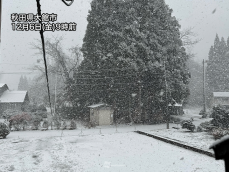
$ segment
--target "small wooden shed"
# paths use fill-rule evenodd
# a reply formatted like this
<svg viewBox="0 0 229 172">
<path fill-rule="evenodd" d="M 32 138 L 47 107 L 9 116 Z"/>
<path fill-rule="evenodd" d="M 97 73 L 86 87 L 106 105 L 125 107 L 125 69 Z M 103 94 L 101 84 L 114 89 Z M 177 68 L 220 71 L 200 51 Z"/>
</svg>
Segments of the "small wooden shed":
<svg viewBox="0 0 229 172">
<path fill-rule="evenodd" d="M 88 106 L 90 109 L 90 121 L 92 125 L 100 126 L 103 125 L 109 125 L 113 124 L 113 115 L 114 111 L 112 107 L 106 104 L 100 103 L 102 104 L 95 104 Z"/>
<path fill-rule="evenodd" d="M 178 103 L 176 103 L 173 105 L 169 104 L 168 107 L 168 108 L 170 115 L 183 115 L 184 114 L 183 109 L 183 105 Z"/>
</svg>

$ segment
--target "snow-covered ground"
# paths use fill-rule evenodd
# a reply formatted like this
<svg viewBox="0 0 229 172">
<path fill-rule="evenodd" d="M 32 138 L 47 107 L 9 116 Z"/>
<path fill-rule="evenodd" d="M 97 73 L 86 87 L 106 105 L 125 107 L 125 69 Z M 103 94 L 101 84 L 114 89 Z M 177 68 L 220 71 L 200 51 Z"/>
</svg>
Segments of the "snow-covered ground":
<svg viewBox="0 0 229 172">
<path fill-rule="evenodd" d="M 191 132 L 185 129 L 172 129 L 173 128 L 169 129 L 153 130 L 146 132 L 148 133 L 160 136 L 178 141 L 185 144 L 192 146 L 208 151 L 213 152 L 213 150 L 210 150 L 209 147 L 211 144 L 215 142 L 215 141 L 212 135 L 211 135 L 206 132 Z"/>
<path fill-rule="evenodd" d="M 209 121 L 213 119 L 211 118 L 201 118 L 201 114 L 200 116 L 199 113 L 201 109 L 202 108 L 193 108 L 191 109 L 184 109 L 184 115 L 180 116 L 177 116 L 173 115 L 174 120 L 175 119 L 178 118 L 182 120 L 190 120 L 191 118 L 193 119 L 193 123 L 196 127 L 200 125 L 200 123 L 207 121 Z"/>
<path fill-rule="evenodd" d="M 224 171 L 224 163 L 221 161 L 217 161 L 213 158 L 175 146 L 132 132 L 135 130 L 150 131 L 154 130 L 163 131 L 167 125 L 161 123 L 160 125 L 128 126 L 118 126 L 117 131 L 114 126 L 104 127 L 92 129 L 83 129 L 79 129 L 71 131 L 67 130 L 62 132 L 57 130 L 39 131 L 27 131 L 11 132 L 6 139 L 0 139 L 0 149 L 1 153 L 0 160 L 0 171 L 12 171 L 21 172 L 19 171 L 32 172 L 52 171 L 61 172 L 83 172 L 118 171 L 138 171 L 146 172 L 150 171 L 161 172 L 167 171 L 172 172 L 207 172 Z M 170 124 L 171 127 L 176 125 Z"/>
</svg>

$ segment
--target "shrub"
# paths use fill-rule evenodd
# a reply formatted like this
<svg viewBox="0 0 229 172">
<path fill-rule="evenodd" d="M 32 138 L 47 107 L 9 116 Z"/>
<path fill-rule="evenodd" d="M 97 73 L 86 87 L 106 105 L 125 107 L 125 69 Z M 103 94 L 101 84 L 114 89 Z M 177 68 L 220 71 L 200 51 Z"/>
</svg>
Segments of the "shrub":
<svg viewBox="0 0 229 172">
<path fill-rule="evenodd" d="M 31 119 L 32 125 L 32 129 L 34 130 L 38 130 L 39 126 L 40 126 L 40 122 L 43 120 L 41 116 L 34 114 L 32 116 L 32 121 Z"/>
<path fill-rule="evenodd" d="M 48 128 L 49 124 L 48 125 L 48 121 L 45 120 L 43 123 L 43 127 L 42 125 L 43 128 Z"/>
<path fill-rule="evenodd" d="M 41 106 L 38 106 L 37 110 L 40 111 L 47 112 L 47 110 L 45 106 L 43 105 L 39 105 Z"/>
<path fill-rule="evenodd" d="M 71 120 L 70 126 L 70 130 L 76 129 L 77 127 L 76 126 L 76 122 L 73 120 Z"/>
<path fill-rule="evenodd" d="M 9 120 L 9 126 L 10 128 L 13 127 L 18 131 L 22 129 L 25 130 L 26 127 L 31 120 L 31 115 L 30 115 L 26 113 L 21 113 L 23 114 L 14 115 L 16 116 L 11 116 L 11 118 Z"/>
<path fill-rule="evenodd" d="M 193 132 L 194 131 L 196 127 L 195 126 L 192 122 L 192 120 L 183 120 L 181 123 L 182 128 L 185 128 Z"/>
<path fill-rule="evenodd" d="M 216 128 L 218 129 L 213 129 L 211 133 L 216 141 L 216 139 L 219 139 L 228 134 L 229 134 L 229 131 L 221 128 Z"/>
<path fill-rule="evenodd" d="M 13 116 L 18 115 L 24 113 L 22 111 L 13 109 L 8 109 L 4 111 L 2 115 L 3 118 L 8 119 L 9 119 Z"/>
<path fill-rule="evenodd" d="M 46 111 L 37 110 L 39 111 L 36 112 L 36 115 L 41 117 L 42 118 L 47 118 L 47 116 L 48 116 Z"/>
<path fill-rule="evenodd" d="M 229 111 L 224 108 L 225 107 L 219 106 L 215 106 L 217 107 L 213 107 L 213 111 L 211 115 L 211 116 L 213 119 L 211 122 L 214 126 L 222 128 L 228 128 L 229 126 Z"/>
<path fill-rule="evenodd" d="M 200 116 L 201 114 L 202 118 L 206 118 L 208 114 L 206 114 L 208 113 L 203 110 L 202 109 L 199 113 Z"/>
<path fill-rule="evenodd" d="M 5 123 L 1 123 L 0 121 L 0 137 L 5 138 L 6 138 L 6 136 L 10 133 L 10 129 L 9 128 Z"/>
<path fill-rule="evenodd" d="M 197 132 L 203 132 L 204 129 L 200 126 L 197 127 Z"/>
</svg>

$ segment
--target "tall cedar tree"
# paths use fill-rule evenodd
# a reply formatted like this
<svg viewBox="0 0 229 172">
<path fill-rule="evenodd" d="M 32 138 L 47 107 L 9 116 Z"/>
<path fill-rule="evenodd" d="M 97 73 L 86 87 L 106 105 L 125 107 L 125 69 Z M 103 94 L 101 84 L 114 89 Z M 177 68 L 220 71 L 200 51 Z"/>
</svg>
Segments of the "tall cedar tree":
<svg viewBox="0 0 229 172">
<path fill-rule="evenodd" d="M 228 87 L 229 79 L 229 71 L 228 67 L 229 63 L 229 37 L 226 44 L 224 38 L 219 39 L 218 35 L 217 33 L 214 42 L 214 46 L 211 46 L 208 56 L 209 60 L 207 64 L 206 76 L 207 100 L 209 106 L 210 102 L 213 92 L 220 92 L 229 91 L 229 85 Z"/>
<path fill-rule="evenodd" d="M 187 57 L 180 38 L 179 25 L 175 17 L 171 16 L 172 10 L 165 4 L 164 0 L 130 0 L 126 1 L 118 0 L 93 0 L 91 4 L 91 10 L 87 18 L 88 24 L 82 49 L 84 60 L 75 75 L 75 87 L 77 99 L 75 103 L 81 108 L 94 103 L 102 102 L 114 105 L 120 112 L 122 111 L 121 117 L 125 116 L 125 111 L 129 108 L 141 110 L 138 108 L 133 107 L 139 106 L 141 101 L 141 109 L 148 114 L 155 114 L 158 109 L 162 111 L 165 109 L 165 75 L 167 82 L 167 97 L 168 103 L 182 103 L 189 93 L 188 84 L 190 76 L 186 65 Z M 130 97 L 132 93 L 138 93 L 135 98 Z"/>
<path fill-rule="evenodd" d="M 28 81 L 26 76 L 21 76 L 19 82 L 18 86 L 18 90 L 23 91 L 25 91 L 29 89 L 29 86 Z"/>
</svg>

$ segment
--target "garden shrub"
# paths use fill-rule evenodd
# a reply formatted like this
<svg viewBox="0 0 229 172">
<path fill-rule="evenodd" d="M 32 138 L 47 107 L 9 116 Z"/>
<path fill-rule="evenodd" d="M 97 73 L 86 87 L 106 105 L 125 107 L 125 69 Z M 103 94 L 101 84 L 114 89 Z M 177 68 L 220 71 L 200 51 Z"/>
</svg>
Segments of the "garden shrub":
<svg viewBox="0 0 229 172">
<path fill-rule="evenodd" d="M 13 128 L 18 131 L 22 129 L 25 130 L 26 128 L 26 127 L 31 120 L 32 118 L 30 117 L 32 116 L 26 113 L 21 113 L 23 114 L 14 115 L 16 116 L 11 116 L 9 120 L 9 125 L 10 129 L 11 127 L 15 127 Z"/>
<path fill-rule="evenodd" d="M 224 108 L 225 107 L 219 106 L 215 106 L 217 107 L 213 107 L 213 111 L 211 115 L 211 116 L 213 119 L 211 122 L 214 126 L 222 128 L 228 128 L 229 126 L 229 111 Z"/>
<path fill-rule="evenodd" d="M 202 131 L 209 131 L 209 132 L 216 128 L 218 128 L 212 124 L 211 121 L 205 121 L 207 122 L 203 122 L 198 126 L 199 128 L 199 132 L 201 127 Z"/>
<path fill-rule="evenodd" d="M 229 131 L 225 129 L 219 128 L 215 129 L 214 128 L 211 132 L 211 133 L 213 136 L 215 140 L 222 138 L 224 136 L 229 134 Z"/>
<path fill-rule="evenodd" d="M 47 120 L 46 119 L 43 123 L 42 127 L 45 128 L 47 128 L 47 130 L 49 125 Z"/>
<path fill-rule="evenodd" d="M 5 123 L 1 123 L 0 121 L 0 137 L 5 138 L 6 138 L 6 136 L 10 133 L 10 129 L 9 128 Z"/>
<path fill-rule="evenodd" d="M 2 115 L 3 118 L 5 119 L 9 119 L 13 116 L 18 115 L 24 113 L 22 111 L 13 109 L 8 109 L 4 111 Z"/>
<path fill-rule="evenodd" d="M 37 110 L 45 112 L 47 112 L 47 110 L 45 106 L 43 105 L 39 105 L 41 106 L 38 106 Z"/>
<path fill-rule="evenodd" d="M 34 130 L 38 130 L 41 122 L 43 119 L 41 116 L 34 114 L 32 116 L 32 122 L 31 120 L 32 124 L 32 129 Z"/>
<path fill-rule="evenodd" d="M 76 129 L 77 127 L 76 126 L 76 122 L 73 120 L 71 120 L 70 126 L 70 130 Z"/>
</svg>

